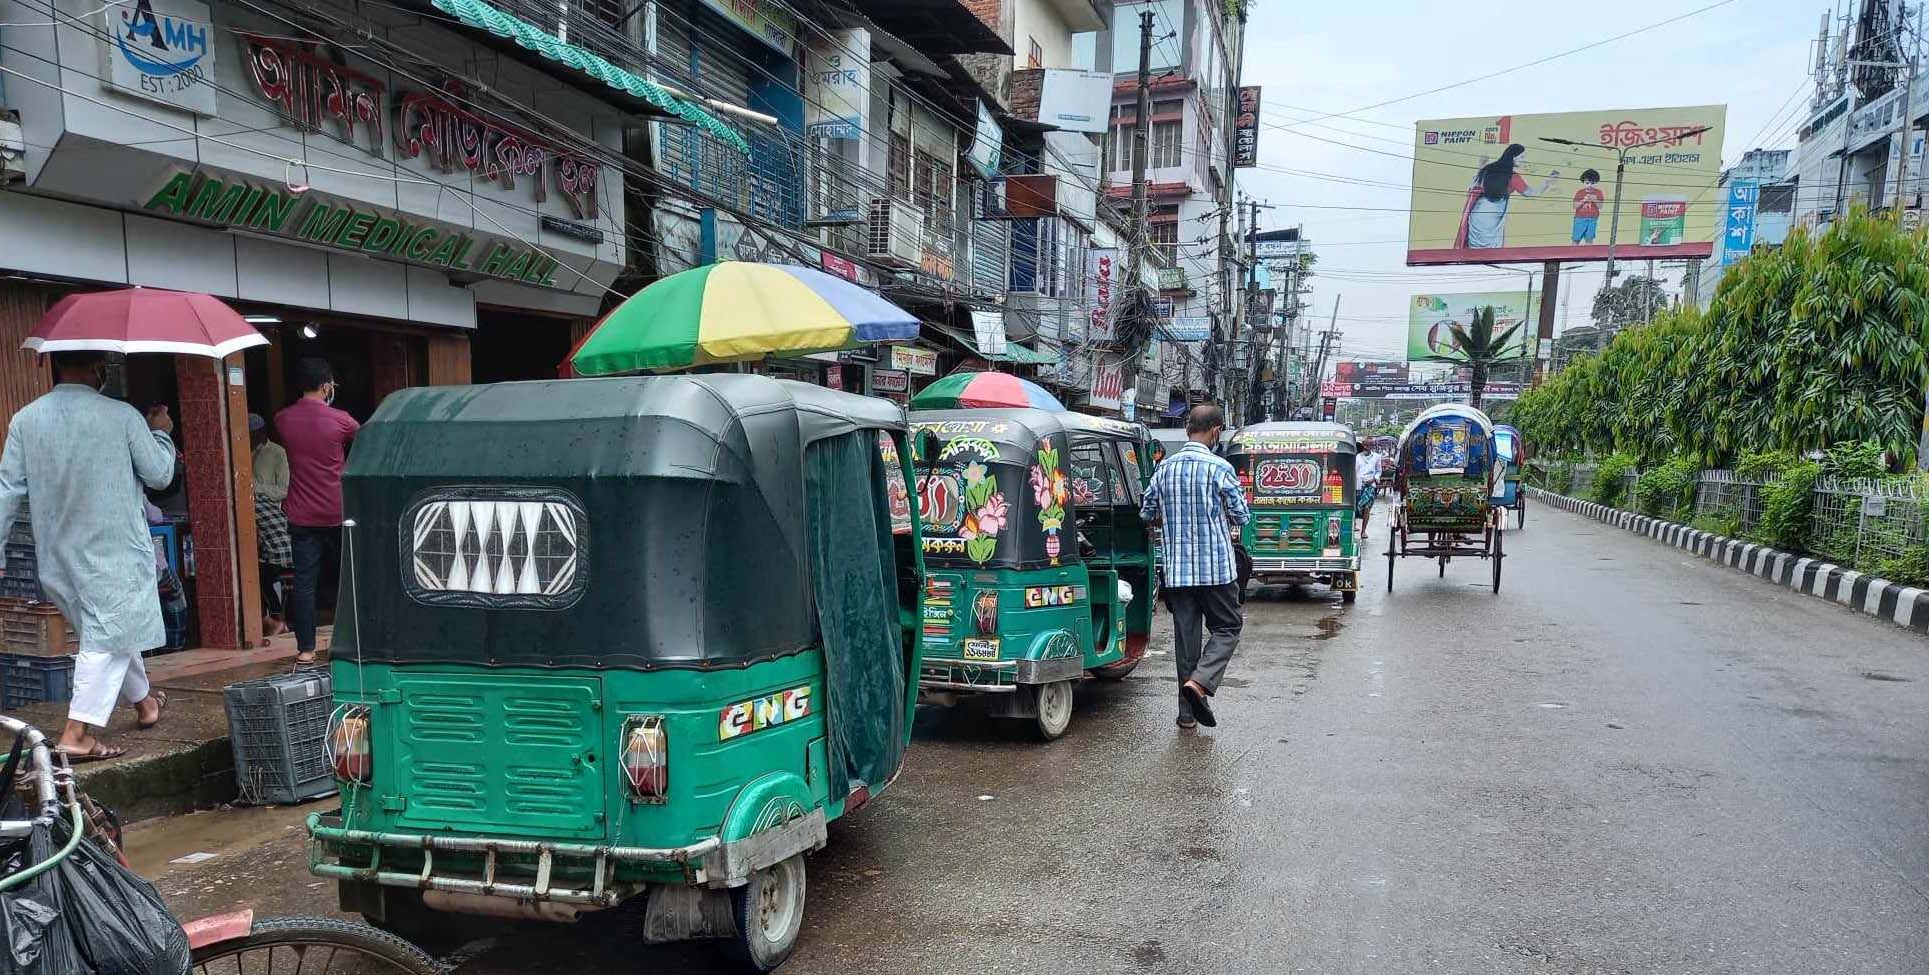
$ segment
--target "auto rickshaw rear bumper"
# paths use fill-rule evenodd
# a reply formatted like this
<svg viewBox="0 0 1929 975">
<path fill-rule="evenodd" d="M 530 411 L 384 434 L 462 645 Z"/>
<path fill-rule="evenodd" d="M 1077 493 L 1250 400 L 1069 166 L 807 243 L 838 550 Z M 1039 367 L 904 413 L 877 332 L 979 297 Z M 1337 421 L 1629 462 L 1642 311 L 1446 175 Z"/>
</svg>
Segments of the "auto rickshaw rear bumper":
<svg viewBox="0 0 1929 975">
<path fill-rule="evenodd" d="M 1081 657 L 987 661 L 926 657 L 922 662 L 918 686 L 924 690 L 1014 693 L 1020 685 L 1036 685 L 1077 678 L 1084 673 L 1084 663 Z"/>
<path fill-rule="evenodd" d="M 1289 557 L 1254 555 L 1252 560 L 1254 576 L 1261 576 L 1287 574 L 1318 574 L 1338 572 L 1357 572 L 1360 567 L 1360 557 Z"/>
<path fill-rule="evenodd" d="M 827 839 L 826 815 L 819 809 L 791 821 L 729 843 L 712 836 L 684 846 L 657 848 L 511 839 L 480 836 L 452 836 L 345 829 L 336 818 L 313 814 L 307 820 L 310 869 L 313 874 L 337 880 L 521 901 L 552 902 L 601 907 L 613 906 L 642 890 L 643 883 L 617 880 L 615 867 L 622 864 L 678 867 L 688 884 L 718 887 L 740 886 L 752 871 L 803 850 L 821 848 Z M 383 854 L 390 850 L 420 852 L 421 868 L 404 871 L 383 868 Z M 466 858 L 483 857 L 480 877 L 470 870 L 455 871 L 435 862 L 438 852 Z M 505 859 L 524 864 L 534 857 L 534 878 L 500 879 Z M 373 851 L 364 867 L 341 862 L 341 854 L 350 847 Z M 594 878 L 585 887 L 555 881 L 561 876 Z"/>
</svg>

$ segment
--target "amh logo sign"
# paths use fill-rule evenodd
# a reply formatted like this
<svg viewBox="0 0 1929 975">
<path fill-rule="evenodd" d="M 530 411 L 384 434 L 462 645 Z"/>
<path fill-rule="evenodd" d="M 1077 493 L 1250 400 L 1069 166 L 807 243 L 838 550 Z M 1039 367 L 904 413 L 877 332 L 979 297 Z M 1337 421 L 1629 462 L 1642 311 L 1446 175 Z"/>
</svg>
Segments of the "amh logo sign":
<svg viewBox="0 0 1929 975">
<path fill-rule="evenodd" d="M 209 27 L 176 17 L 156 15 L 150 0 L 139 0 L 133 11 L 122 10 L 120 14 L 123 25 L 116 37 L 120 52 L 130 65 L 147 74 L 165 77 L 181 74 L 195 67 L 209 52 Z"/>
<path fill-rule="evenodd" d="M 208 6 L 195 0 L 124 0 L 102 9 L 101 50 L 104 70 L 101 83 L 113 91 L 201 115 L 216 114 L 214 30 Z"/>
</svg>

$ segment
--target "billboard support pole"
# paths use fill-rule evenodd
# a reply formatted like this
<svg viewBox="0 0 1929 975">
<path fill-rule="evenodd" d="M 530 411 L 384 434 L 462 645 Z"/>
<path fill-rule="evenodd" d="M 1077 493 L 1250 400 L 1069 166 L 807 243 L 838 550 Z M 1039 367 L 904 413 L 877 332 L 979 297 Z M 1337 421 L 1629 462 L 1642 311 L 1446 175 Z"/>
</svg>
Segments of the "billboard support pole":
<svg viewBox="0 0 1929 975">
<path fill-rule="evenodd" d="M 1533 384 L 1537 385 L 1545 379 L 1551 357 L 1555 326 L 1555 315 L 1561 268 L 1561 261 L 1546 261 L 1543 270 L 1533 376 Z"/>
</svg>

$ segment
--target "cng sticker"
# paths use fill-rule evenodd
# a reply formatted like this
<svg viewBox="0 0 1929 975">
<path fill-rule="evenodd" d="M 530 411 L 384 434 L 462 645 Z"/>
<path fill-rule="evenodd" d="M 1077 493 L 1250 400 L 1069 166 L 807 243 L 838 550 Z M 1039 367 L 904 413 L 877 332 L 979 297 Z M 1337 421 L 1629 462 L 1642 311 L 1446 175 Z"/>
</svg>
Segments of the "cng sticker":
<svg viewBox="0 0 1929 975">
<path fill-rule="evenodd" d="M 1074 605 L 1082 595 L 1082 587 L 1066 586 L 1027 587 L 1024 591 L 1024 603 L 1027 608 Z"/>
<path fill-rule="evenodd" d="M 719 740 L 729 740 L 774 726 L 802 719 L 810 714 L 811 705 L 809 684 L 759 698 L 735 703 L 721 710 L 719 725 Z"/>
</svg>

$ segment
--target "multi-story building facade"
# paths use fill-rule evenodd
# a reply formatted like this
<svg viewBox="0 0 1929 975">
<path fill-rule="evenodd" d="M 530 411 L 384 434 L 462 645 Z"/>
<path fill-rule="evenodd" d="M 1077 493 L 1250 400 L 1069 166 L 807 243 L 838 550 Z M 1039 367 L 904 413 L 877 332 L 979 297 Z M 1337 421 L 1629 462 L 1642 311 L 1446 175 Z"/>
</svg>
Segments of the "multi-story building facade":
<svg viewBox="0 0 1929 975">
<path fill-rule="evenodd" d="M 1228 153 L 1229 100 L 1237 80 L 1243 22 L 1229 13 L 1229 5 L 1198 0 L 1146 0 L 1115 3 L 1109 27 L 1094 38 L 1090 48 L 1094 66 L 1115 76 L 1111 123 L 1101 151 L 1109 198 L 1125 206 L 1131 199 L 1137 117 L 1137 83 L 1143 14 L 1153 16 L 1148 63 L 1151 91 L 1145 166 L 1149 203 L 1148 248 L 1159 268 L 1160 312 L 1168 318 L 1165 334 L 1177 340 L 1162 352 L 1173 388 L 1189 398 L 1203 395 L 1216 372 L 1234 365 L 1217 361 L 1218 341 L 1230 338 L 1237 303 L 1229 292 L 1238 287 L 1230 259 L 1236 252 L 1230 206 L 1232 178 Z"/>
</svg>

